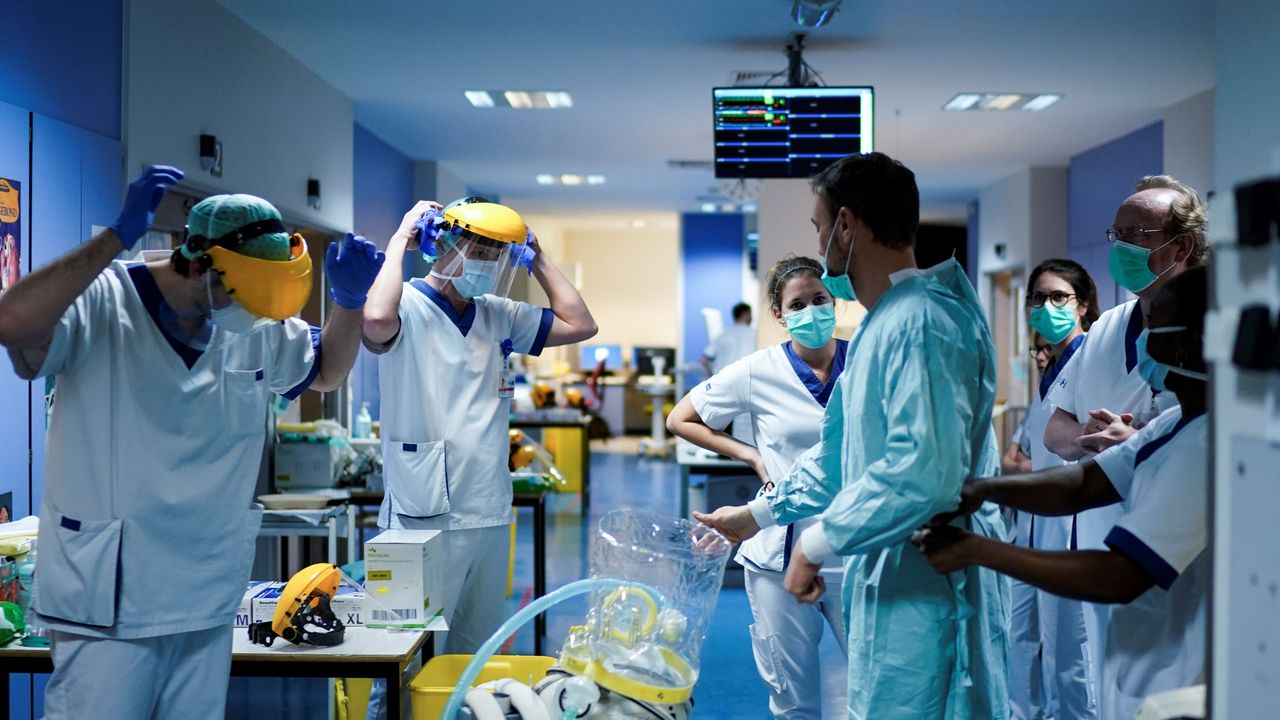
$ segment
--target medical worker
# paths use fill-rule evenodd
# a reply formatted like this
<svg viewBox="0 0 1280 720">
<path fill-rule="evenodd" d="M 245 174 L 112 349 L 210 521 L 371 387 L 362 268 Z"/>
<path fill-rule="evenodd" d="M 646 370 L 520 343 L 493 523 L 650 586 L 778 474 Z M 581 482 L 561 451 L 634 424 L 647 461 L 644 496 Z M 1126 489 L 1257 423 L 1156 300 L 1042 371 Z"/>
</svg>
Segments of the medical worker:
<svg viewBox="0 0 1280 720">
<path fill-rule="evenodd" d="M 704 350 L 701 360 L 703 366 L 709 375 L 720 372 L 731 364 L 755 351 L 757 347 L 756 331 L 752 324 L 752 307 L 744 302 L 739 302 L 732 307 L 733 324 L 723 330 Z"/>
<path fill-rule="evenodd" d="M 53 673 L 45 697 L 46 718 L 222 718 L 225 705 L 232 648 L 232 620 L 249 575 L 262 510 L 252 502 L 266 439 L 267 408 L 273 393 L 293 399 L 305 389 L 334 390 L 344 382 L 360 344 L 361 306 L 383 258 L 372 244 L 350 235 L 329 248 L 324 266 L 335 304 L 323 332 L 294 317 L 311 296 L 313 271 L 304 239 L 288 233 L 275 207 L 250 195 L 215 195 L 196 204 L 188 213 L 188 238 L 170 259 L 147 263 L 116 262 L 147 230 L 164 191 L 184 176 L 175 168 L 152 166 L 130 184 L 120 215 L 112 226 L 23 280 L 0 298 L 0 336 L 21 378 L 56 376 L 56 399 L 49 424 L 34 608 L 52 634 Z"/>
<path fill-rule="evenodd" d="M 1030 436 L 1026 434 L 1026 419 L 1025 414 L 1011 436 L 1008 447 L 1001 459 L 1001 474 L 1009 474 L 1027 472 L 1031 471 L 1031 462 L 1030 458 L 1031 446 Z M 1029 354 L 1036 368 L 1036 377 L 1041 378 L 1053 366 L 1053 346 L 1046 341 L 1037 333 L 1032 330 Z"/>
<path fill-rule="evenodd" d="M 670 431 L 700 446 L 737 459 L 751 467 L 762 480 L 761 497 L 773 489 L 772 477 L 784 477 L 800 454 L 817 443 L 823 411 L 844 365 L 848 342 L 834 338 L 836 319 L 834 300 L 821 281 L 822 265 L 809 257 L 789 257 L 777 262 L 767 278 L 767 291 L 774 320 L 787 329 L 790 340 L 749 354 L 691 390 L 667 416 Z M 818 648 L 826 621 L 843 649 L 846 638 L 840 607 L 840 575 L 838 567 L 822 571 L 830 592 L 813 604 L 801 604 L 783 588 L 784 572 L 798 533 L 816 521 L 810 518 L 788 527 L 770 527 L 743 543 L 735 559 L 744 567 L 745 585 L 754 623 L 749 629 L 757 670 L 769 689 L 771 711 L 776 718 L 821 719 L 821 677 Z M 755 447 L 723 432 L 730 421 L 742 415 L 751 424 Z"/>
<path fill-rule="evenodd" d="M 995 352 L 979 302 L 960 265 L 953 258 L 925 271 L 915 267 L 914 246 L 919 214 L 919 194 L 912 171 L 881 153 L 872 153 L 839 159 L 811 181 L 817 195 L 812 218 L 826 266 L 824 282 L 835 298 L 861 301 L 868 311 L 850 344 L 845 367 L 824 413 L 820 443 L 802 455 L 787 477 L 779 478 L 776 496 L 695 516 L 734 539 L 747 538 L 760 528 L 822 514 L 795 545 L 785 579 L 787 589 L 806 603 L 823 596 L 822 565 L 844 558 L 843 607 L 848 634 L 850 716 L 859 720 L 1007 718 L 1008 581 L 992 572 L 976 569 L 942 578 L 907 544 L 913 532 L 942 508 L 954 507 L 965 479 L 995 474 L 1000 460 L 990 422 L 995 390 Z M 989 505 L 967 520 L 979 534 L 1003 541 L 1006 533 L 997 507 Z"/>
<path fill-rule="evenodd" d="M 478 198 L 466 198 L 443 208 L 435 202 L 419 202 L 405 216 L 387 246 L 387 261 L 371 292 L 364 319 L 365 346 L 379 355 L 382 445 L 386 490 L 378 521 L 380 528 L 441 529 L 448 578 L 441 601 L 450 629 L 443 652 L 473 654 L 502 622 L 510 542 L 509 527 L 513 520 L 511 476 L 507 468 L 509 416 L 513 381 L 506 360 L 511 352 L 538 356 L 544 348 L 580 342 L 595 335 L 597 327 L 581 295 L 539 248 L 537 242 L 514 209 Z M 552 306 L 548 310 L 504 297 L 515 273 L 528 267 Z M 431 264 L 428 276 L 402 281 L 402 259 L 407 251 L 420 249 Z M 377 684 L 370 716 L 376 712 L 384 686 Z"/>
<path fill-rule="evenodd" d="M 1013 606 L 1011 629 L 1010 690 L 1013 718 L 1072 718 L 1078 720 L 1097 718 L 1096 693 L 1089 674 L 1081 603 L 1058 597 L 1015 579 L 1011 583 Z M 1030 327 L 1049 344 L 1049 368 L 1042 373 L 1027 413 L 1024 430 L 1029 440 L 1030 472 L 1065 463 L 1045 448 L 1042 441 L 1046 423 L 1054 408 L 1046 399 L 1059 374 L 1086 340 L 1086 332 L 1099 315 L 1096 286 L 1086 269 L 1070 259 L 1050 259 L 1039 264 L 1029 275 L 1026 302 Z M 1074 517 L 1043 517 L 1015 511 L 1015 541 L 1019 546 L 1051 550 L 1073 550 Z"/>
<path fill-rule="evenodd" d="M 1145 176 L 1115 212 L 1114 223 L 1105 233 L 1110 245 L 1109 270 L 1117 285 L 1138 296 L 1103 313 L 1089 330 L 1089 337 L 1060 372 L 1044 402 L 1054 408 L 1045 427 L 1044 446 L 1063 460 L 1075 461 L 1119 444 L 1176 401 L 1148 385 L 1138 369 L 1137 339 L 1144 327 L 1150 303 L 1165 283 L 1190 267 L 1203 265 L 1209 253 L 1206 238 L 1207 209 L 1194 190 L 1169 176 Z M 1073 548 L 1104 549 L 1104 540 L 1119 515 L 1119 506 L 1111 505 L 1082 512 L 1075 517 Z M 1085 603 L 1086 656 L 1095 659 L 1090 663 L 1093 688 L 1100 688 L 1099 663 L 1106 635 L 1107 608 Z"/>
<path fill-rule="evenodd" d="M 1041 515 L 1066 515 L 1086 508 L 1115 504 L 1121 509 L 1116 524 L 1107 531 L 1104 550 L 1047 551 L 993 542 L 948 525 L 923 530 L 915 540 L 937 570 L 948 574 L 973 565 L 987 566 L 1064 597 L 1111 604 L 1102 675 L 1099 717 L 1109 719 L 1133 718 L 1145 696 L 1204 682 L 1209 575 L 1207 547 L 1208 460 L 1207 375 L 1201 346 L 1207 300 L 1207 271 L 1199 266 L 1171 279 L 1150 304 L 1149 326 L 1138 337 L 1139 370 L 1151 387 L 1175 393 L 1180 405 L 1167 410 L 1126 441 L 1080 464 L 1064 465 L 1028 475 L 975 480 L 965 487 L 959 512 L 967 512 L 988 500 Z"/>
</svg>

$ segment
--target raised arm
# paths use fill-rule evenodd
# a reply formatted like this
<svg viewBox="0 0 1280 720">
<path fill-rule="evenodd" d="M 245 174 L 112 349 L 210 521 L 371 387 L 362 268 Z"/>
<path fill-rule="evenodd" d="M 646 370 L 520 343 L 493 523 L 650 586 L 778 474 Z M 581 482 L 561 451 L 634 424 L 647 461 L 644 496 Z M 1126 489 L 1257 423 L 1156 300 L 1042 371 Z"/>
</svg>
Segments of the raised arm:
<svg viewBox="0 0 1280 720">
<path fill-rule="evenodd" d="M 363 309 L 363 336 L 376 345 L 384 345 L 392 341 L 400 332 L 399 308 L 403 283 L 403 265 L 405 253 L 418 247 L 416 224 L 428 210 L 442 208 L 440 204 L 432 201 L 418 201 L 412 209 L 405 214 L 399 227 L 390 239 L 385 252 L 385 261 L 368 293 L 368 297 Z"/>
<path fill-rule="evenodd" d="M 531 243 L 536 253 L 532 269 L 533 275 L 548 297 L 554 319 L 547 338 L 546 346 L 551 347 L 582 342 L 596 335 L 598 328 L 581 294 L 539 247 L 536 236 L 532 236 Z"/>
<path fill-rule="evenodd" d="M 155 209 L 168 187 L 182 179 L 183 173 L 175 168 L 163 166 L 151 166 L 130 184 L 121 212 L 114 225 L 61 257 L 24 278 L 0 297 L 0 342 L 9 352 L 17 373 L 25 379 L 34 378 L 42 365 L 56 325 L 69 307 L 122 250 L 130 249 L 150 227 Z"/>
<path fill-rule="evenodd" d="M 332 243 L 327 250 L 325 261 L 326 273 L 334 302 L 322 333 L 322 345 L 325 349 L 320 358 L 321 366 L 310 388 L 319 391 L 335 390 L 344 383 L 354 363 L 359 350 L 363 316 L 362 308 L 366 303 L 369 290 L 384 263 L 385 255 L 364 238 L 347 233 L 342 243 Z"/>
</svg>

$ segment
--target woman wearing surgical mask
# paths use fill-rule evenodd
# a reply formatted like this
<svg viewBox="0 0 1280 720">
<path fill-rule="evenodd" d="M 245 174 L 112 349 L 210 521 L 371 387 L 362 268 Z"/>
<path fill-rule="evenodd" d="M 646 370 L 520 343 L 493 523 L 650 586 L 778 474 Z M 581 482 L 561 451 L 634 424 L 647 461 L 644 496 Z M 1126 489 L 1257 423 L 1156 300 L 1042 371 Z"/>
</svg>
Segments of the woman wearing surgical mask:
<svg viewBox="0 0 1280 720">
<path fill-rule="evenodd" d="M 808 257 L 788 257 L 778 262 L 768 275 L 767 288 L 773 319 L 788 330 L 789 341 L 753 353 L 727 367 L 689 392 L 668 415 L 668 429 L 697 445 L 744 462 L 760 476 L 762 495 L 773 491 L 772 478 L 783 477 L 800 454 L 818 443 L 823 411 L 844 365 L 847 342 L 833 338 L 836 320 L 833 297 L 822 281 L 823 265 Z M 754 621 L 750 629 L 757 669 L 770 690 L 770 708 L 775 718 L 821 718 L 821 690 L 818 649 L 825 621 L 844 650 L 846 638 L 840 607 L 840 567 L 820 575 L 830 588 L 815 605 L 802 605 L 783 588 L 785 565 L 799 533 L 817 518 L 791 526 L 764 529 L 742 545 L 736 559 L 744 568 L 745 583 Z M 730 421 L 743 414 L 750 419 L 756 446 L 747 445 L 722 431 Z"/>
<path fill-rule="evenodd" d="M 1066 717 L 1081 720 L 1098 717 L 1096 692 L 1088 670 L 1092 652 L 1087 644 L 1081 604 L 1032 587 L 1015 579 L 1011 584 L 1012 612 L 1011 618 L 1010 699 L 1013 719 Z M 1026 303 L 1029 325 L 1049 346 L 1049 367 L 1043 371 L 1028 410 L 1024 430 L 1028 438 L 1032 472 L 1066 464 L 1043 445 L 1044 429 L 1055 408 L 1048 393 L 1086 338 L 1085 333 L 1098 317 L 1096 285 L 1086 269 L 1069 259 L 1050 259 L 1039 264 L 1029 276 Z M 1020 512 L 1015 515 L 1015 543 L 1023 547 L 1062 551 L 1075 549 L 1075 516 L 1047 517 Z"/>
</svg>

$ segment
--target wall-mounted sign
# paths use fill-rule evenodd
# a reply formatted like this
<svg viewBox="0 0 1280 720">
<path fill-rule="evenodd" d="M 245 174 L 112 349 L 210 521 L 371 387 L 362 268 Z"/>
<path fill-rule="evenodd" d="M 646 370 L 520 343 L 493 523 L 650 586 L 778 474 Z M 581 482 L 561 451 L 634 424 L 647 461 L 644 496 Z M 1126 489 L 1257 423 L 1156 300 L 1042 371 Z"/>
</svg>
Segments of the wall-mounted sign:
<svg viewBox="0 0 1280 720">
<path fill-rule="evenodd" d="M 17 181 L 0 178 L 0 294 L 17 283 L 20 276 L 21 260 L 20 200 L 20 183 Z"/>
</svg>

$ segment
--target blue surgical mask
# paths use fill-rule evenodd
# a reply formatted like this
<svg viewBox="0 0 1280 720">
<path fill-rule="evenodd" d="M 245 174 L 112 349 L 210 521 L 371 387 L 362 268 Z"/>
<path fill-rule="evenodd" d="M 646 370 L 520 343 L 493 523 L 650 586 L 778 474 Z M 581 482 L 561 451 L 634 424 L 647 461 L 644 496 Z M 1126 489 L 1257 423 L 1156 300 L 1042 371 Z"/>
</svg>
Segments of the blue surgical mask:
<svg viewBox="0 0 1280 720">
<path fill-rule="evenodd" d="M 1172 263 L 1158 274 L 1150 270 L 1149 261 L 1151 254 L 1177 240 L 1176 236 L 1159 247 L 1150 249 L 1118 240 L 1112 245 L 1109 256 L 1109 270 L 1114 280 L 1127 290 L 1136 294 L 1151 286 L 1158 278 L 1168 272 L 1177 263 Z"/>
<path fill-rule="evenodd" d="M 800 310 L 788 313 L 783 316 L 789 333 L 794 341 L 807 348 L 816 349 L 823 347 L 831 340 L 836 324 L 836 316 L 833 302 L 823 304 L 811 305 Z"/>
<path fill-rule="evenodd" d="M 1167 326 L 1163 327 L 1143 329 L 1136 341 L 1137 359 L 1137 370 L 1145 382 L 1154 390 L 1161 392 L 1165 392 L 1167 376 L 1171 373 L 1184 376 L 1194 380 L 1205 381 L 1209 378 L 1206 373 L 1193 371 L 1161 363 L 1150 356 L 1147 347 L 1148 338 L 1152 334 L 1165 334 L 1188 330 L 1187 326 Z"/>
<path fill-rule="evenodd" d="M 474 298 L 492 291 L 496 283 L 499 262 L 465 258 L 464 257 L 462 275 L 452 278 L 453 284 L 458 293 L 465 298 Z"/>
<path fill-rule="evenodd" d="M 838 223 L 838 219 L 834 223 L 827 239 L 827 245 L 822 262 L 823 271 L 821 281 L 834 298 L 849 301 L 856 301 L 856 293 L 851 282 L 850 269 L 852 254 L 852 242 L 849 254 L 846 259 L 846 264 L 843 274 L 839 276 L 830 276 L 827 258 L 832 247 Z M 853 237 L 856 239 L 856 228 Z"/>
</svg>

